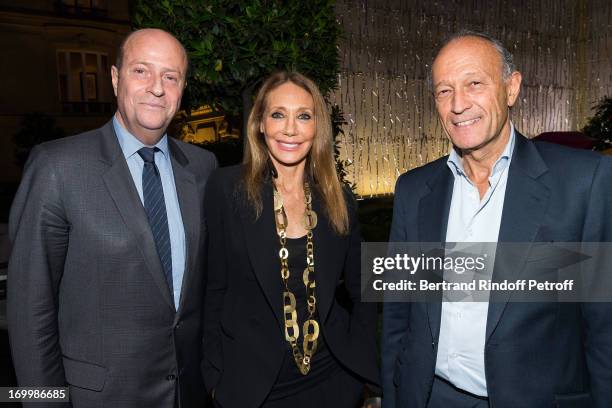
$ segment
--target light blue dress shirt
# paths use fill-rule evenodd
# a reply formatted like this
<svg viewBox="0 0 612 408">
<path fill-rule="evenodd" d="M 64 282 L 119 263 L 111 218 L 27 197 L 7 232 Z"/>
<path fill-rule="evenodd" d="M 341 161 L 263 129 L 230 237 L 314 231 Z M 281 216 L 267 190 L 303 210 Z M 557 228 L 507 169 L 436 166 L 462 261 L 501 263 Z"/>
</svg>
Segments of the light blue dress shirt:
<svg viewBox="0 0 612 408">
<path fill-rule="evenodd" d="M 488 397 L 484 360 L 484 355 L 488 306 L 489 302 L 451 301 L 443 301 L 442 306 L 441 322 L 435 373 L 459 388 L 479 396 Z M 515 141 L 514 128 L 511 123 L 510 139 L 500 157 L 493 166 L 489 179 L 489 188 L 481 200 L 477 186 L 465 174 L 461 158 L 456 151 L 452 150 L 447 163 L 454 176 L 454 183 L 447 227 L 446 242 L 452 243 L 473 242 L 478 243 L 497 242 L 500 228 L 509 168 Z M 494 245 L 487 245 L 488 253 L 487 265 L 494 265 Z"/>
<path fill-rule="evenodd" d="M 185 233 L 174 178 L 169 150 L 167 135 L 164 135 L 155 146 L 161 151 L 156 152 L 154 160 L 160 174 L 167 214 L 171 246 L 172 265 L 173 295 L 175 309 L 178 309 L 185 266 L 186 249 L 185 242 Z M 144 165 L 144 161 L 137 152 L 143 147 L 154 147 L 145 145 L 121 126 L 115 117 L 113 117 L 113 124 L 120 146 L 125 158 L 141 201 L 144 205 L 142 182 L 142 176 Z"/>
</svg>

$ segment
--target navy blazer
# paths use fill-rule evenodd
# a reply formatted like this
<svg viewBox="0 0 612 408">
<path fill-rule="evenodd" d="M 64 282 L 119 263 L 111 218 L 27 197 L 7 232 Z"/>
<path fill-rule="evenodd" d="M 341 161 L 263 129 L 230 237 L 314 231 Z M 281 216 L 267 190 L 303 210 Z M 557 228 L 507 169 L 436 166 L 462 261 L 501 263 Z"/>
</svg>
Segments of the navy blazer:
<svg viewBox="0 0 612 408">
<path fill-rule="evenodd" d="M 490 302 L 487 321 L 485 353 L 485 373 L 491 408 L 596 407 L 612 407 L 612 305 L 608 303 L 515 303 L 502 296 Z M 612 179 L 612 159 L 592 152 L 576 150 L 546 143 L 535 143 L 518 134 L 510 166 L 499 236 L 499 242 L 589 242 L 612 241 L 612 194 L 609 186 Z M 441 316 L 441 302 L 425 303 L 388 303 L 384 305 L 382 347 L 383 407 L 425 408 L 433 385 Z M 445 157 L 404 174 L 397 180 L 390 242 L 444 242 L 454 180 Z M 494 268 L 493 281 L 527 278 L 524 256 L 502 252 L 495 263 L 512 262 L 513 268 Z"/>
</svg>

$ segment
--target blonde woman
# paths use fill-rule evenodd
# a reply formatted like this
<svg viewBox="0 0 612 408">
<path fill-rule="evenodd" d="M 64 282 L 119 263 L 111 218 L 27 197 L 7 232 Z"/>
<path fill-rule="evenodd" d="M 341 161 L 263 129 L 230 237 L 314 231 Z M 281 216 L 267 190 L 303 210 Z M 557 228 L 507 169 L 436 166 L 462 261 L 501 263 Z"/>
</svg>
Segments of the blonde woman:
<svg viewBox="0 0 612 408">
<path fill-rule="evenodd" d="M 360 303 L 360 238 L 352 196 L 343 190 L 335 169 L 329 114 L 320 91 L 312 81 L 299 73 L 280 72 L 272 75 L 261 85 L 248 121 L 247 143 L 242 165 L 218 170 L 210 179 L 207 189 L 205 213 L 209 236 L 207 289 L 205 297 L 204 364 L 205 385 L 219 407 L 318 407 L 356 407 L 360 405 L 365 384 L 379 384 L 375 341 L 376 305 Z"/>
</svg>

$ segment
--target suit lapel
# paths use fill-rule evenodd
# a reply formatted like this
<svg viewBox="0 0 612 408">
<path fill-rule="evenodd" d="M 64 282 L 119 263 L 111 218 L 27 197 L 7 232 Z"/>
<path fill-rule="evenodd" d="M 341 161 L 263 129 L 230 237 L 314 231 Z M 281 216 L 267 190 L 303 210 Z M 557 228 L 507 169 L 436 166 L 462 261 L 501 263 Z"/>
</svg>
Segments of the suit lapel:
<svg viewBox="0 0 612 408">
<path fill-rule="evenodd" d="M 176 189 L 185 233 L 186 250 L 185 255 L 185 267 L 183 277 L 179 307 L 179 311 L 185 302 L 186 292 L 189 286 L 188 283 L 194 273 L 202 273 L 196 269 L 196 263 L 198 256 L 198 245 L 200 237 L 200 229 L 202 225 L 201 218 L 201 210 L 198 199 L 198 191 L 194 174 L 187 169 L 188 160 L 175 141 L 169 138 L 168 140 Z"/>
<path fill-rule="evenodd" d="M 550 191 L 538 178 L 547 171 L 547 167 L 533 144 L 517 132 L 514 152 L 510 165 L 498 242 L 524 243 L 519 246 L 498 246 L 492 280 L 498 282 L 505 280 L 513 281 L 518 279 L 525 265 L 525 261 L 529 251 L 528 244 L 534 241 L 548 206 Z M 509 292 L 493 292 L 490 299 L 487 323 L 487 340 L 499 322 L 510 296 Z"/>
<path fill-rule="evenodd" d="M 419 223 L 419 241 L 422 242 L 440 243 L 445 241 L 449 213 L 454 181 L 452 173 L 444 161 L 439 167 L 437 172 L 427 183 L 431 191 L 420 200 L 419 207 L 418 221 Z M 439 333 L 441 316 L 441 292 L 439 298 L 426 304 L 432 339 L 437 341 Z M 441 272 L 428 278 L 432 281 L 442 282 L 442 271 L 438 271 Z"/>
<path fill-rule="evenodd" d="M 248 255 L 256 277 L 280 326 L 284 328 L 284 320 L 282 314 L 283 306 L 282 293 L 283 289 L 281 280 L 279 255 L 280 245 L 275 225 L 273 209 L 273 198 L 272 189 L 270 183 L 265 183 L 262 189 L 262 199 L 263 211 L 259 218 L 255 219 L 253 211 L 247 208 L 241 208 L 239 212 L 244 231 L 244 236 Z M 243 201 L 243 196 L 238 199 Z"/>
<path fill-rule="evenodd" d="M 174 306 L 157 251 L 154 240 L 143 205 L 139 197 L 126 161 L 123 155 L 113 128 L 112 121 L 102 127 L 101 150 L 101 160 L 109 165 L 108 170 L 102 176 L 109 193 L 126 225 L 131 232 L 147 266 L 164 299 L 173 310 Z"/>
<path fill-rule="evenodd" d="M 321 200 L 315 196 L 313 200 L 313 210 L 317 213 L 318 219 L 317 227 L 313 231 L 315 268 L 317 307 L 321 323 L 326 321 L 335 295 L 336 285 L 344 268 L 344 251 L 341 250 L 344 246 L 343 238 L 337 235 L 333 230 L 322 206 Z"/>
</svg>

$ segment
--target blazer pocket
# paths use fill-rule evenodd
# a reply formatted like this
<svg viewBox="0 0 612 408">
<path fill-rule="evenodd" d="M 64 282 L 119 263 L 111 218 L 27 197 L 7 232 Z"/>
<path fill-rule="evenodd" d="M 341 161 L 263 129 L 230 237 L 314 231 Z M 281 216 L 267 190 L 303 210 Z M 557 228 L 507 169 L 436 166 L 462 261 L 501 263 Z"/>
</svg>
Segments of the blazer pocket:
<svg viewBox="0 0 612 408">
<path fill-rule="evenodd" d="M 574 393 L 570 394 L 559 394 L 555 395 L 555 408 L 588 408 L 592 406 L 591 396 L 590 393 Z"/>
<path fill-rule="evenodd" d="M 81 388 L 88 389 L 94 391 L 101 391 L 104 387 L 108 369 L 102 366 L 86 362 L 74 360 L 63 355 L 63 362 L 66 379 L 69 384 Z"/>
</svg>

